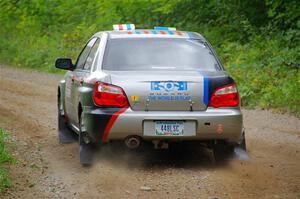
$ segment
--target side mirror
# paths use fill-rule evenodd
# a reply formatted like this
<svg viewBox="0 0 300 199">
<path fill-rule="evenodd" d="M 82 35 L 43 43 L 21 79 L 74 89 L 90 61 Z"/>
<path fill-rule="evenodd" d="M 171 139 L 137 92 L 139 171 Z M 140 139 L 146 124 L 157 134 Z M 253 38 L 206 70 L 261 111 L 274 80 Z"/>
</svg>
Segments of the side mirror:
<svg viewBox="0 0 300 199">
<path fill-rule="evenodd" d="M 57 59 L 56 59 L 55 63 L 55 67 L 61 69 L 68 70 L 72 70 L 70 71 L 74 70 L 74 65 L 72 64 L 72 60 L 69 58 L 59 58 Z"/>
</svg>

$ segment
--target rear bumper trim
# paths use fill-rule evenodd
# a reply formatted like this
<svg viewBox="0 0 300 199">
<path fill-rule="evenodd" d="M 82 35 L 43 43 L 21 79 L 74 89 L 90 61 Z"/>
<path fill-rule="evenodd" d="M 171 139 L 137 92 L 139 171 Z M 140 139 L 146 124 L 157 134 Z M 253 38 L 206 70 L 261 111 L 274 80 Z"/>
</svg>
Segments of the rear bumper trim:
<svg viewBox="0 0 300 199">
<path fill-rule="evenodd" d="M 239 108 L 209 108 L 205 111 L 134 111 L 129 108 L 127 109 L 120 109 L 113 113 L 109 113 L 100 109 L 94 109 L 86 112 L 86 116 L 87 122 L 91 125 L 86 125 L 88 133 L 95 135 L 92 137 L 102 137 L 102 141 L 115 140 L 121 140 L 130 135 L 134 135 L 139 136 L 146 140 L 162 139 L 195 140 L 207 140 L 218 139 L 227 140 L 231 142 L 238 142 L 242 134 L 243 128 L 243 123 L 242 114 Z M 143 128 L 144 121 L 156 121 L 159 120 L 171 120 L 194 121 L 196 122 L 196 136 L 169 137 L 155 136 L 144 136 L 144 126 Z M 107 114 L 110 114 L 108 121 L 103 128 L 103 118 L 107 118 Z"/>
</svg>

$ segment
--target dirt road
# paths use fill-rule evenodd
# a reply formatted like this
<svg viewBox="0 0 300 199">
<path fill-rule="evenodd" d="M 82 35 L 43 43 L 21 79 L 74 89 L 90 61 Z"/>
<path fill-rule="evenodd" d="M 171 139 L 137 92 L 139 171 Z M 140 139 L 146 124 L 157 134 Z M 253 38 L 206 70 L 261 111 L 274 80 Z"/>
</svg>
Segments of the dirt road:
<svg viewBox="0 0 300 199">
<path fill-rule="evenodd" d="M 78 162 L 78 143 L 62 145 L 57 142 L 56 101 L 56 87 L 61 76 L 14 69 L 0 66 L 0 126 L 10 132 L 16 142 L 12 149 L 20 164 L 11 167 L 15 188 L 3 194 L 0 198 L 156 198 L 300 198 L 300 119 L 291 116 L 271 113 L 270 111 L 254 110 L 243 110 L 250 159 L 245 161 L 237 160 L 230 160 L 215 164 L 204 153 L 189 151 L 175 153 L 169 152 L 158 153 L 154 151 L 145 152 L 137 154 L 125 152 L 108 146 L 97 152 L 97 162 L 90 168 L 83 168 Z"/>
</svg>

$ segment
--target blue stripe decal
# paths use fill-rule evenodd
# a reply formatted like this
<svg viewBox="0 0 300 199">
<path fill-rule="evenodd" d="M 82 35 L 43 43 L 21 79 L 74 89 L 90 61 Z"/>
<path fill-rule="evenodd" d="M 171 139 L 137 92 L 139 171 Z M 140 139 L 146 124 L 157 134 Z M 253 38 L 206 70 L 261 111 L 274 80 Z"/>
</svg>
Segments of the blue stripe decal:
<svg viewBox="0 0 300 199">
<path fill-rule="evenodd" d="M 191 32 L 187 32 L 189 38 L 193 38 L 193 33 Z"/>
<path fill-rule="evenodd" d="M 135 30 L 135 34 L 140 34 L 142 33 L 138 30 Z"/>
<path fill-rule="evenodd" d="M 127 30 L 131 30 L 131 28 L 130 24 L 126 24 Z"/>
<path fill-rule="evenodd" d="M 167 31 L 170 35 L 174 35 L 174 32 L 172 31 Z"/>
<path fill-rule="evenodd" d="M 168 30 L 168 27 L 155 26 L 154 29 L 157 30 Z"/>
<path fill-rule="evenodd" d="M 153 30 L 151 30 L 149 31 L 153 34 L 158 34 L 157 31 Z"/>
<path fill-rule="evenodd" d="M 204 76 L 203 79 L 204 90 L 203 88 L 204 91 L 203 96 L 203 101 L 206 106 L 207 106 L 209 101 L 208 97 L 209 98 L 208 94 L 209 90 L 208 77 Z"/>
</svg>

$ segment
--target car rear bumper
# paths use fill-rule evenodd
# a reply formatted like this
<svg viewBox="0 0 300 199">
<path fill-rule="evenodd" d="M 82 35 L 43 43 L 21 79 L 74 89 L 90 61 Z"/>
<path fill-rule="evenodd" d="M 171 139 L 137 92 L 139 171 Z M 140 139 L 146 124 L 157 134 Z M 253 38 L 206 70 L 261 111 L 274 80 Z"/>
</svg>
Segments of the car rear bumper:
<svg viewBox="0 0 300 199">
<path fill-rule="evenodd" d="M 121 140 L 133 135 L 142 137 L 145 140 L 213 140 L 217 139 L 222 140 L 226 140 L 230 142 L 239 142 L 243 131 L 243 123 L 242 114 L 239 108 L 209 108 L 205 111 L 134 111 L 129 108 L 125 110 L 123 110 L 96 108 L 98 109 L 86 109 L 85 112 L 84 122 L 85 122 L 87 131 L 94 140 L 98 141 Z M 195 132 L 193 135 L 171 136 L 155 136 L 155 132 L 151 135 L 144 133 L 146 123 L 158 121 L 167 121 L 171 120 L 191 122 L 195 123 Z"/>
</svg>

